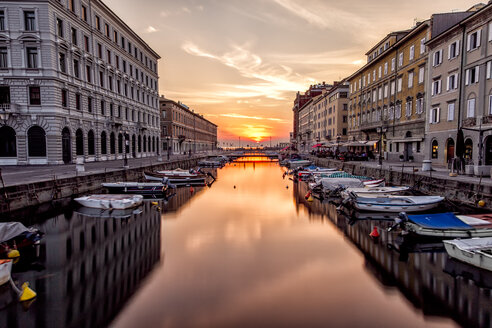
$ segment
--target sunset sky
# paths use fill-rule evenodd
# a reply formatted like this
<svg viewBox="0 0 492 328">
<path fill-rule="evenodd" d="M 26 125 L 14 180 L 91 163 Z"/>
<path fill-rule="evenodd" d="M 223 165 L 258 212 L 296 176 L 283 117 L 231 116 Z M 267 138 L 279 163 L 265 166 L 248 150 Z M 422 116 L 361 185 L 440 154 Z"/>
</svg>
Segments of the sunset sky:
<svg viewBox="0 0 492 328">
<path fill-rule="evenodd" d="M 364 0 L 343 1 L 324 0 L 149 0 L 102 0 L 156 51 L 163 57 L 159 62 L 159 92 L 167 98 L 184 103 L 219 126 L 219 146 L 232 143 L 237 145 L 239 136 L 243 145 L 261 140 L 268 145 L 271 136 L 273 142 L 288 141 L 292 125 L 292 105 L 297 91 L 304 91 L 312 84 L 324 81 L 328 83 L 348 76 L 362 66 L 365 61 L 364 53 L 389 32 L 413 27 L 415 19 L 427 19 L 434 13 L 466 10 L 478 2 L 473 0 L 423 0 L 405 1 L 383 0 L 370 1 Z"/>
</svg>

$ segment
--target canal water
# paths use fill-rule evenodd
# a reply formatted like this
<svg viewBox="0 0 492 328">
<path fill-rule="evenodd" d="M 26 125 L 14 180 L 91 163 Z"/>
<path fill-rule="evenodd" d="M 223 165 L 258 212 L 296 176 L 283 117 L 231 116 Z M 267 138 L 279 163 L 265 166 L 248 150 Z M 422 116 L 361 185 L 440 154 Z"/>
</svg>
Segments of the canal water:
<svg viewBox="0 0 492 328">
<path fill-rule="evenodd" d="M 180 188 L 170 200 L 147 201 L 136 213 L 120 213 L 117 219 L 105 213 L 88 213 L 69 204 L 61 204 L 22 218 L 26 224 L 33 224 L 45 233 L 38 257 L 17 267 L 13 275 L 18 282 L 29 280 L 39 296 L 28 308 L 14 301 L 7 287 L 0 289 L 0 327 L 189 327 L 490 327 L 492 274 L 449 259 L 439 243 L 404 240 L 395 232 L 385 232 L 391 222 L 349 219 L 336 212 L 336 207 L 327 202 L 307 202 L 304 197 L 307 191 L 305 184 L 282 178 L 283 169 L 273 162 L 231 163 L 215 172 L 219 179 L 210 187 Z M 376 225 L 382 236 L 375 242 L 368 236 Z"/>
</svg>

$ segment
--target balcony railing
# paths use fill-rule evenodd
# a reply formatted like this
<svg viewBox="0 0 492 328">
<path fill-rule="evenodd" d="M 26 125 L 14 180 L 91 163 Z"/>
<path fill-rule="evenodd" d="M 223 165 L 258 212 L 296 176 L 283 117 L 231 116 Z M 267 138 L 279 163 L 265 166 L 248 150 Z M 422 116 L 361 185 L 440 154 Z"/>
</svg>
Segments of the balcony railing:
<svg viewBox="0 0 492 328">
<path fill-rule="evenodd" d="M 5 104 L 0 104 L 0 110 L 1 112 L 10 113 L 16 112 L 18 108 L 17 104 L 9 103 L 3 103 Z"/>
<path fill-rule="evenodd" d="M 484 116 L 482 119 L 482 124 L 487 124 L 492 123 L 492 115 L 487 115 L 489 116 Z"/>
<path fill-rule="evenodd" d="M 464 119 L 463 122 L 463 127 L 468 127 L 477 125 L 476 124 L 476 119 L 475 117 L 471 117 L 471 118 Z"/>
</svg>

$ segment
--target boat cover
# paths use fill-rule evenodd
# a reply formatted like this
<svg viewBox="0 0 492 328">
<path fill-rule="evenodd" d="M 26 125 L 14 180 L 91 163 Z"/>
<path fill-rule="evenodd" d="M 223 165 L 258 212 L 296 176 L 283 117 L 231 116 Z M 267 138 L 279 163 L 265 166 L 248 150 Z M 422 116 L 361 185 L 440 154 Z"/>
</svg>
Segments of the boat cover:
<svg viewBox="0 0 492 328">
<path fill-rule="evenodd" d="M 423 227 L 434 229 L 473 229 L 473 227 L 465 223 L 458 218 L 452 213 L 440 213 L 436 214 L 408 215 L 409 220 Z"/>
<path fill-rule="evenodd" d="M 30 231 L 29 229 L 25 227 L 22 223 L 16 222 L 8 222 L 4 223 L 0 223 L 0 243 L 3 242 L 7 241 L 13 238 L 18 236 L 24 232 L 26 232 Z"/>
</svg>

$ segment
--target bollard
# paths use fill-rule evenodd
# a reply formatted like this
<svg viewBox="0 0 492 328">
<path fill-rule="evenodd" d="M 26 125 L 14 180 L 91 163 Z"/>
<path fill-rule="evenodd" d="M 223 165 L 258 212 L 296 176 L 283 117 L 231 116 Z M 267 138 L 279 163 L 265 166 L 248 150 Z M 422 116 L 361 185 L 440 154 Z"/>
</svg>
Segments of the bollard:
<svg viewBox="0 0 492 328">
<path fill-rule="evenodd" d="M 77 157 L 76 162 L 76 172 L 85 172 L 84 159 L 83 157 Z"/>
</svg>

